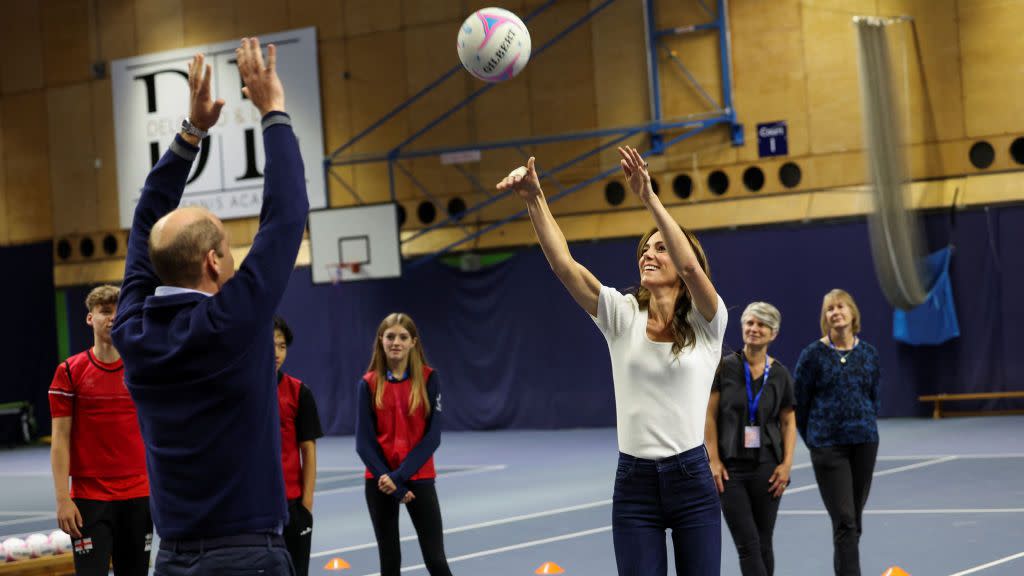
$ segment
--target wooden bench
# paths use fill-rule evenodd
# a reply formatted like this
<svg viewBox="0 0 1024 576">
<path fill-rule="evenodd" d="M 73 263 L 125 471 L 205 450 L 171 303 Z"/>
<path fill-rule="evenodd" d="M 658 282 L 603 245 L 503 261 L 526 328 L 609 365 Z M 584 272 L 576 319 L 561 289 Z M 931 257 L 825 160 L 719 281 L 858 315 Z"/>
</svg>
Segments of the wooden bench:
<svg viewBox="0 0 1024 576">
<path fill-rule="evenodd" d="M 73 554 L 68 553 L 60 555 L 29 559 L 6 563 L 0 563 L 0 575 L 37 576 L 60 576 L 71 575 L 75 574 Z"/>
<path fill-rule="evenodd" d="M 1024 399 L 1024 391 L 1007 391 L 1003 392 L 969 393 L 925 395 L 918 398 L 921 402 L 934 402 L 933 419 L 939 419 L 943 417 L 942 403 L 952 401 L 986 400 L 997 399 Z M 967 416 L 1000 415 L 1013 414 L 1024 414 L 1024 409 L 1017 410 L 971 411 L 957 411 L 946 415 Z"/>
</svg>

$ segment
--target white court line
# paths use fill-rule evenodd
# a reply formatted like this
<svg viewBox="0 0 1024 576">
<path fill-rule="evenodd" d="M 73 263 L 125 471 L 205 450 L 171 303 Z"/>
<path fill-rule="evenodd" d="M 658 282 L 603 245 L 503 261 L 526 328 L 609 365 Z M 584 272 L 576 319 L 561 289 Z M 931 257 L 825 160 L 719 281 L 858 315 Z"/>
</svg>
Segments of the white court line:
<svg viewBox="0 0 1024 576">
<path fill-rule="evenodd" d="M 1024 557 L 1024 552 L 1020 552 L 994 561 L 952 574 L 951 576 L 964 576 L 978 572 L 1020 558 Z"/>
<path fill-rule="evenodd" d="M 0 516 L 36 516 L 48 514 L 53 514 L 53 511 L 0 511 Z"/>
<path fill-rule="evenodd" d="M 1024 453 L 973 453 L 971 454 L 951 454 L 945 455 L 961 459 L 1001 459 L 1024 458 Z M 901 460 L 923 460 L 941 457 L 941 454 L 932 454 L 930 455 L 905 455 L 901 456 L 895 455 L 878 456 L 876 460 L 896 461 Z"/>
<path fill-rule="evenodd" d="M 472 553 L 447 559 L 449 563 L 453 563 L 466 560 L 545 544 L 577 538 L 610 531 L 613 527 L 609 525 L 601 527 L 557 536 L 543 539 L 535 540 L 507 546 Z M 426 568 L 425 564 L 415 565 L 401 568 L 401 572 L 407 572 Z M 381 576 L 379 572 L 366 576 Z"/>
<path fill-rule="evenodd" d="M 452 478 L 462 476 L 473 475 L 482 473 L 498 471 L 506 469 L 507 465 L 494 465 L 490 466 L 484 466 L 477 468 L 462 470 L 456 472 L 446 473 L 442 471 L 438 475 L 439 478 Z M 361 491 L 365 489 L 364 485 L 361 482 L 359 485 L 316 491 L 313 493 L 316 495 L 328 495 Z"/>
<path fill-rule="evenodd" d="M 489 521 L 452 528 L 444 530 L 444 534 L 450 534 L 549 516 L 592 508 L 611 505 L 613 500 L 608 499 L 583 504 Z M 890 474 L 926 466 L 955 459 L 955 456 L 947 456 L 875 473 L 875 476 Z M 372 542 L 319 552 L 312 554 L 310 558 L 315 558 L 376 547 L 376 542 Z M 818 488 L 816 483 L 785 491 L 789 494 Z M 417 540 L 415 534 L 399 539 L 404 542 Z M 793 467 L 794 469 L 810 467 L 812 463 L 804 463 Z M 337 489 L 352 491 L 354 489 Z"/>
<path fill-rule="evenodd" d="M 609 499 L 539 512 L 515 516 L 473 524 L 450 528 L 443 531 L 445 535 L 488 527 L 533 519 L 565 513 L 610 505 L 613 501 Z M 362 544 L 329 550 L 312 554 L 310 558 L 315 558 L 376 547 L 376 542 Z M 400 538 L 401 542 L 414 541 L 418 538 L 416 534 Z"/>
<path fill-rule="evenodd" d="M 0 526 L 5 526 L 31 522 L 36 521 L 55 519 L 57 515 L 53 514 L 46 515 L 42 515 L 33 517 L 28 517 L 17 519 L 4 521 L 0 521 Z"/>
<path fill-rule="evenodd" d="M 865 509 L 862 514 L 869 515 L 942 515 L 965 514 L 1007 514 L 1024 513 L 1024 508 L 981 508 L 977 509 L 963 508 L 950 508 L 946 509 Z M 823 509 L 813 509 L 799 510 L 780 510 L 778 514 L 795 516 L 810 515 L 827 515 L 827 511 Z"/>
<path fill-rule="evenodd" d="M 944 456 L 921 462 L 873 473 L 873 478 L 897 473 L 924 467 L 955 460 L 959 458 L 958 456 Z M 785 490 L 784 495 L 789 495 L 816 489 L 818 485 L 816 483 Z"/>
</svg>

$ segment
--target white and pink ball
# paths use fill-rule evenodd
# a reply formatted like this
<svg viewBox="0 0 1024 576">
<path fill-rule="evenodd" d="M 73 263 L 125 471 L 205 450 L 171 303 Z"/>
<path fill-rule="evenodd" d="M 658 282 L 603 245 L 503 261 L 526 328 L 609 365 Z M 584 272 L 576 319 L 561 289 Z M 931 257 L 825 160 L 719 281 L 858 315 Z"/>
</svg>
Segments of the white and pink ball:
<svg viewBox="0 0 1024 576">
<path fill-rule="evenodd" d="M 70 535 L 61 530 L 55 530 L 50 533 L 49 538 L 54 554 L 70 553 L 72 549 L 72 543 Z"/>
<path fill-rule="evenodd" d="M 463 66 L 475 77 L 487 82 L 499 82 L 513 78 L 523 70 L 529 60 L 532 48 L 530 34 L 522 20 L 512 12 L 501 8 L 492 7 L 478 10 L 467 18 L 461 26 L 457 39 L 457 50 Z"/>
<path fill-rule="evenodd" d="M 5 554 L 5 558 L 7 562 L 13 562 L 23 560 L 30 558 L 30 553 L 25 541 L 20 538 L 13 537 L 4 540 L 2 544 Z"/>
</svg>

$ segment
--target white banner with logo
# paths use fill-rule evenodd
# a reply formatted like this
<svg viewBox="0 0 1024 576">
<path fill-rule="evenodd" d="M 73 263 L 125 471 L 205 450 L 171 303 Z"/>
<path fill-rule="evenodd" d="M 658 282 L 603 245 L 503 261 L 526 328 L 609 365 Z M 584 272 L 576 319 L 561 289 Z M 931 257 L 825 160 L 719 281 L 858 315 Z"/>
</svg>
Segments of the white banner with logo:
<svg viewBox="0 0 1024 576">
<path fill-rule="evenodd" d="M 213 98 L 223 98 L 226 102 L 219 121 L 202 145 L 200 155 L 195 159 L 181 205 L 203 205 L 223 219 L 258 216 L 262 200 L 264 155 L 259 111 L 241 94 L 241 82 L 235 61 L 235 50 L 240 44 L 240 40 L 206 45 L 113 61 L 111 68 L 118 177 L 120 225 L 128 229 L 147 174 L 167 149 L 189 111 L 188 64 L 194 54 L 201 52 L 212 67 Z M 286 104 L 304 161 L 310 208 L 326 207 L 324 175 L 322 170 L 323 144 L 316 33 L 313 27 L 267 35 L 259 37 L 262 46 L 272 43 L 277 46 L 277 71 L 285 88 Z"/>
</svg>

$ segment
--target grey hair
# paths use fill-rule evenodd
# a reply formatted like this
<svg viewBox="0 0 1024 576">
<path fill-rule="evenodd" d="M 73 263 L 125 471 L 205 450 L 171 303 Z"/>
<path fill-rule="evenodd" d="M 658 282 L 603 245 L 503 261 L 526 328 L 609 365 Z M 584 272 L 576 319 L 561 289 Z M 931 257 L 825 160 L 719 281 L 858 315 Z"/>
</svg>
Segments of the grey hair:
<svg viewBox="0 0 1024 576">
<path fill-rule="evenodd" d="M 776 307 L 766 302 L 757 301 L 749 304 L 745 309 L 741 316 L 741 324 L 745 323 L 748 317 L 753 317 L 760 321 L 772 330 L 777 335 L 781 324 L 781 314 Z"/>
</svg>

